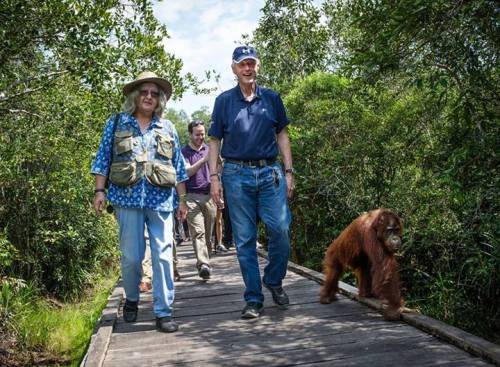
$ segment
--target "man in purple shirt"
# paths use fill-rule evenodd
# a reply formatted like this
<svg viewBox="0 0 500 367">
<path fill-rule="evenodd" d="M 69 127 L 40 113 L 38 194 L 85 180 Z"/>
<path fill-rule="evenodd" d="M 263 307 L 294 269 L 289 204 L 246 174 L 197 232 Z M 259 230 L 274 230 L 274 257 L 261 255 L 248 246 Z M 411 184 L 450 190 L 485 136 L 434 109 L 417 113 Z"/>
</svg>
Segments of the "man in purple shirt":
<svg viewBox="0 0 500 367">
<path fill-rule="evenodd" d="M 182 148 L 182 153 L 186 161 L 187 171 L 189 179 L 186 183 L 187 195 L 187 204 L 188 210 L 187 219 L 190 235 L 197 260 L 197 267 L 199 276 L 205 280 L 210 278 L 211 271 L 209 259 L 209 253 L 212 247 L 211 243 L 212 231 L 216 215 L 217 208 L 210 196 L 210 177 L 208 163 L 208 147 L 205 143 L 205 129 L 203 121 L 196 120 L 188 124 L 188 129 L 190 136 L 190 143 Z"/>
</svg>

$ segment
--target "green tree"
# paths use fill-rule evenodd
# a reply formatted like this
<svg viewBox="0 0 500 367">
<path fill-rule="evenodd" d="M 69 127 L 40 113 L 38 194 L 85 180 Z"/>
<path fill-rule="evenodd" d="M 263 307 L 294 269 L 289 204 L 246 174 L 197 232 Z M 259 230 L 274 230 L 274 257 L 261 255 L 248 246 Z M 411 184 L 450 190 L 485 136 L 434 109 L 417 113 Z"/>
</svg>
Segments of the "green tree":
<svg viewBox="0 0 500 367">
<path fill-rule="evenodd" d="M 181 145 L 186 145 L 189 141 L 189 136 L 188 132 L 187 127 L 189 120 L 187 113 L 183 110 L 178 111 L 172 108 L 168 108 L 164 113 L 164 117 L 173 122 L 179 135 L 179 138 L 181 142 Z"/>
<path fill-rule="evenodd" d="M 276 1 L 268 0 L 263 10 L 264 14 L 252 39 L 262 53 L 264 82 L 285 94 L 292 121 L 291 132 L 295 164 L 298 169 L 297 194 L 291 208 L 294 212 L 294 256 L 310 266 L 319 266 L 324 249 L 320 243 L 331 239 L 361 211 L 384 205 L 394 208 L 403 214 L 407 229 L 403 272 L 407 282 L 409 303 L 430 315 L 497 340 L 500 269 L 499 245 L 500 177 L 498 173 L 500 140 L 498 64 L 499 36 L 498 5 L 490 0 L 458 1 L 431 0 L 403 1 L 326 0 L 320 8 L 304 0 Z M 297 35 L 298 26 L 314 18 L 315 25 Z M 314 75 L 312 71 L 339 70 L 338 76 Z M 323 203 L 311 213 L 310 202 Z M 301 19 L 302 14 L 312 14 L 308 19 Z"/>
<path fill-rule="evenodd" d="M 256 29 L 251 37 L 244 37 L 244 42 L 256 45 L 262 65 L 259 78 L 263 85 L 275 88 L 284 92 L 290 87 L 294 80 L 302 78 L 316 71 L 330 70 L 332 66 L 329 57 L 330 39 L 327 27 L 322 21 L 320 9 L 313 5 L 311 0 L 268 0 L 262 10 L 263 14 Z"/>
<path fill-rule="evenodd" d="M 206 106 L 202 106 L 201 108 L 195 111 L 191 114 L 191 120 L 200 120 L 206 123 L 207 125 L 211 120 L 211 112 L 210 108 Z"/>
<path fill-rule="evenodd" d="M 163 41 L 168 39 L 167 29 L 154 18 L 150 1 L 137 0 L 127 1 L 51 0 L 41 1 L 19 0 L 7 0 L 0 3 L 0 188 L 0 228 L 4 228 L 1 253 L 3 267 L 2 275 L 24 279 L 33 283 L 43 291 L 65 298 L 79 295 L 103 266 L 112 266 L 117 253 L 114 238 L 115 230 L 112 216 L 97 220 L 91 210 L 92 190 L 93 184 L 89 169 L 93 154 L 97 147 L 105 120 L 114 112 L 120 110 L 122 85 L 144 69 L 152 70 L 167 78 L 173 83 L 176 96 L 180 96 L 187 87 L 197 83 L 191 75 L 181 76 L 182 61 L 165 52 Z M 14 246 L 17 251 L 6 253 L 5 247 Z"/>
</svg>

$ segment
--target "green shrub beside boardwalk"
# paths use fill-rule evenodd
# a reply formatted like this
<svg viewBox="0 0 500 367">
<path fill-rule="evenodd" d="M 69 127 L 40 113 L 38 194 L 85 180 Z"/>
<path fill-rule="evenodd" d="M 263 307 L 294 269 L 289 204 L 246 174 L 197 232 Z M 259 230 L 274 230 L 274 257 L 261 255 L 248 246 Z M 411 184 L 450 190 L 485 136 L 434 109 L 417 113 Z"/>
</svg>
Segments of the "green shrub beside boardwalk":
<svg viewBox="0 0 500 367">
<path fill-rule="evenodd" d="M 400 263 L 408 307 L 420 309 L 423 313 L 498 342 L 500 299 L 500 246 L 498 242 L 498 174 L 488 165 L 498 148 L 499 128 L 489 125 L 481 141 L 475 140 L 474 132 L 461 121 L 447 118 L 453 105 L 436 103 L 436 94 L 422 88 L 410 88 L 396 92 L 381 84 L 373 86 L 355 83 L 337 75 L 317 73 L 296 84 L 284 99 L 294 123 L 291 128 L 296 176 L 296 194 L 292 204 L 294 257 L 296 262 L 320 271 L 324 252 L 329 244 L 359 213 L 378 207 L 392 208 L 402 216 L 406 229 Z M 473 163 L 465 152 L 475 149 L 477 162 Z"/>
<path fill-rule="evenodd" d="M 91 6 L 79 0 L 58 1 L 8 0 L 0 4 L 0 158 L 0 286 L 2 290 L 0 302 L 0 333 L 6 336 L 0 345 L 0 359 L 7 353 L 13 360 L 6 361 L 14 365 L 18 355 L 21 365 L 34 351 L 50 359 L 39 363 L 45 364 L 79 357 L 87 342 L 102 304 L 86 304 L 85 311 L 79 312 L 79 302 L 89 302 L 88 291 L 117 268 L 118 250 L 116 239 L 116 225 L 111 215 L 99 219 L 94 215 L 91 204 L 93 197 L 93 178 L 88 171 L 107 117 L 120 110 L 122 99 L 121 86 L 146 67 L 173 81 L 176 96 L 180 96 L 187 86 L 196 83 L 196 78 L 180 76 L 182 61 L 165 51 L 162 42 L 168 35 L 165 27 L 155 19 L 150 3 L 138 0 L 93 2 Z M 77 335 L 69 335 L 72 325 Z"/>
<path fill-rule="evenodd" d="M 30 286 L 18 287 L 3 283 L 0 290 L 0 304 L 1 316 L 3 321 L 2 330 L 3 339 L 0 343 L 0 365 L 68 365 L 78 366 L 85 354 L 91 335 L 118 277 L 117 268 L 113 268 L 103 277 L 95 277 L 95 283 L 93 288 L 87 290 L 79 299 L 67 303 L 63 303 L 52 298 L 44 299 Z"/>
<path fill-rule="evenodd" d="M 262 63 L 261 79 L 283 95 L 293 121 L 292 132 L 297 191 L 292 207 L 294 212 L 293 236 L 295 261 L 318 270 L 324 251 L 331 240 L 361 212 L 381 206 L 392 208 L 402 215 L 406 226 L 405 242 L 401 260 L 405 291 L 409 306 L 418 308 L 426 314 L 500 343 L 500 173 L 500 88 L 498 62 L 500 32 L 496 2 L 486 0 L 475 0 L 464 2 L 426 0 L 404 1 L 327 0 L 316 2 L 307 0 L 279 1 L 268 0 L 257 28 L 249 38 L 259 51 Z"/>
</svg>

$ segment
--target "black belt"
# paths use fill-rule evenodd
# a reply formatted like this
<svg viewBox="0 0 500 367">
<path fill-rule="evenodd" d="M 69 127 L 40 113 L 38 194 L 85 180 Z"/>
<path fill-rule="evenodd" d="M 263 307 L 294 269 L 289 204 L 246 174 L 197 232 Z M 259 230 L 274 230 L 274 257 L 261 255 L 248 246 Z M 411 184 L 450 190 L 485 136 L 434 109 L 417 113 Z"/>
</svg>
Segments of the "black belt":
<svg viewBox="0 0 500 367">
<path fill-rule="evenodd" d="M 249 160 L 245 160 L 225 159 L 226 163 L 227 162 L 241 165 L 255 167 L 262 167 L 271 165 L 275 163 L 276 161 L 275 157 L 272 159 Z"/>
</svg>

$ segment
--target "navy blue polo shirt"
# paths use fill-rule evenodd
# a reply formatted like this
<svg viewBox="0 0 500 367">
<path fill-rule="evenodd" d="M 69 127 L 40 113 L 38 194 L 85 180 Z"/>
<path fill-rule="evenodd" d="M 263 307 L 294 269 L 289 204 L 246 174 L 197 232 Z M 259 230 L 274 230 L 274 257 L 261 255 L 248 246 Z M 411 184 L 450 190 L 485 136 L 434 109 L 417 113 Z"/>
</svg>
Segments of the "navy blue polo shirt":
<svg viewBox="0 0 500 367">
<path fill-rule="evenodd" d="M 221 155 L 224 158 L 244 160 L 272 159 L 277 157 L 279 151 L 277 143 L 276 136 L 289 123 L 283 103 L 278 93 L 270 89 L 256 86 L 256 97 L 250 102 L 246 101 L 238 84 L 236 87 L 222 93 L 216 98 L 212 115 L 212 121 L 208 135 L 223 141 Z"/>
</svg>

